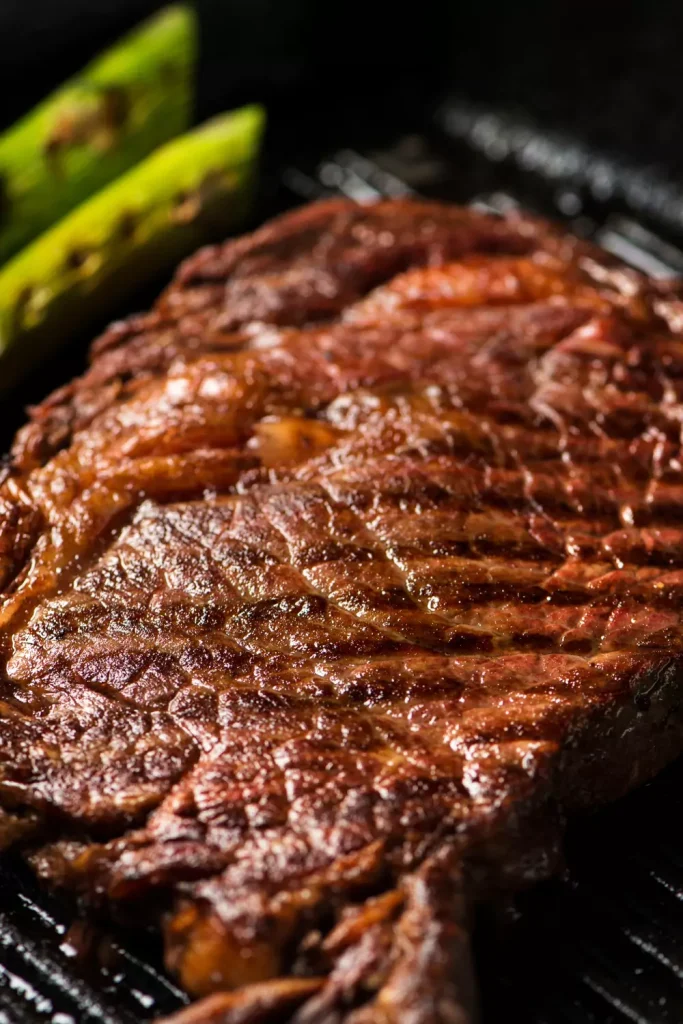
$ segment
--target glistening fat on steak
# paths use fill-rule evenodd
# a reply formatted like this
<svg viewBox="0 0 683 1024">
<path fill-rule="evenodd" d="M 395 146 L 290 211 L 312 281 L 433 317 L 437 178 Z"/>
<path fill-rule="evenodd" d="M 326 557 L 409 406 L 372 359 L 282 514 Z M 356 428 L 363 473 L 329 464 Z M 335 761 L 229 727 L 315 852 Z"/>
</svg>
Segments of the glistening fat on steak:
<svg viewBox="0 0 683 1024">
<path fill-rule="evenodd" d="M 122 916 L 161 914 L 168 966 L 199 1002 L 179 1015 L 180 1021 L 247 1022 L 290 1019 L 300 1024 L 452 1024 L 473 1019 L 467 921 L 476 902 L 554 871 L 565 813 L 616 797 L 658 770 L 682 749 L 683 470 L 681 466 L 683 290 L 653 283 L 544 223 L 404 200 L 365 206 L 335 200 L 288 215 L 245 239 L 201 252 L 184 266 L 152 312 L 113 327 L 96 343 L 90 371 L 31 412 L 0 490 L 3 678 L 0 711 L 0 838 L 20 847 L 43 876 Z"/>
</svg>

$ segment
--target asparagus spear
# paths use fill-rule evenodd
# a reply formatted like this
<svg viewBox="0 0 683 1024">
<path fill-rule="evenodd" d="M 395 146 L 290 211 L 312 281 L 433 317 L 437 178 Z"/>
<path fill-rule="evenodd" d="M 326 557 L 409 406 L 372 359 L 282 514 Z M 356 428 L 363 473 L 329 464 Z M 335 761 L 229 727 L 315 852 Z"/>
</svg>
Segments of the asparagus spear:
<svg viewBox="0 0 683 1024">
<path fill-rule="evenodd" d="M 0 264 L 78 204 L 136 164 L 159 145 L 188 128 L 192 111 L 194 70 L 197 48 L 196 16 L 187 5 L 174 5 L 163 10 L 85 68 L 82 72 L 0 136 Z"/>
<path fill-rule="evenodd" d="M 250 106 L 219 117 L 165 145 L 132 170 L 87 201 L 17 255 L 0 270 L 0 392 L 44 352 L 78 330 L 107 316 L 124 296 L 170 268 L 204 241 L 215 238 L 237 223 L 247 209 L 256 174 L 256 162 L 265 116 L 260 106 Z"/>
</svg>

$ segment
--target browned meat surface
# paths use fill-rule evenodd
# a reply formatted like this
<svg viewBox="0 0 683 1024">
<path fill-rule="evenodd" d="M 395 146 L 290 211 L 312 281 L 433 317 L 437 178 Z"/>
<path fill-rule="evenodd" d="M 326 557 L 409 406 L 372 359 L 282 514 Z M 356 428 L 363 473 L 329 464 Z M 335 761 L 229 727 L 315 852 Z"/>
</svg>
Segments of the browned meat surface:
<svg viewBox="0 0 683 1024">
<path fill-rule="evenodd" d="M 556 870 L 565 813 L 613 798 L 650 776 L 683 749 L 683 467 L 683 292 L 678 285 L 656 285 L 540 222 L 405 200 L 365 207 L 337 200 L 297 212 L 240 241 L 203 251 L 186 263 L 153 312 L 114 326 L 96 343 L 91 370 L 31 413 L 0 486 L 0 632 L 3 670 L 0 695 L 0 842 L 18 845 L 43 876 L 128 920 L 142 914 L 162 920 L 168 966 L 200 1001 L 178 1016 L 183 1023 L 464 1024 L 475 1012 L 466 930 L 473 905 Z"/>
</svg>

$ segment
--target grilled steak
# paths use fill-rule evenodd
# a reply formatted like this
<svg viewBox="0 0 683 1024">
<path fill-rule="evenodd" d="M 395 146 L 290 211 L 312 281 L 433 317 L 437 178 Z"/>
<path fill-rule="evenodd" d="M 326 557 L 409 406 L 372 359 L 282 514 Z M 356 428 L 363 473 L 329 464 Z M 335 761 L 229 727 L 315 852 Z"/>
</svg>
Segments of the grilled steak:
<svg viewBox="0 0 683 1024">
<path fill-rule="evenodd" d="M 203 251 L 186 263 L 152 312 L 115 325 L 96 343 L 90 371 L 37 408 L 18 438 L 0 490 L 3 676 L 0 710 L 0 840 L 19 847 L 42 875 L 121 917 L 160 916 L 169 967 L 200 1002 L 178 1016 L 186 1022 L 292 1020 L 302 1024 L 450 1024 L 473 1019 L 467 927 L 477 902 L 555 871 L 565 814 L 615 797 L 656 772 L 682 749 L 683 470 L 681 464 L 683 290 L 651 282 L 542 222 L 404 200 L 365 206 L 334 200 L 288 215 L 245 239 Z"/>
</svg>

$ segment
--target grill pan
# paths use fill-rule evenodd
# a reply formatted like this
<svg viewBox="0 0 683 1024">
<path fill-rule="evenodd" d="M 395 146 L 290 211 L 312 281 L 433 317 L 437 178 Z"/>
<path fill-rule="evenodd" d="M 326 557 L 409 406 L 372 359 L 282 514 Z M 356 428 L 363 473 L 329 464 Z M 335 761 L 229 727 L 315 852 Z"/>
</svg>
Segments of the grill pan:
<svg viewBox="0 0 683 1024">
<path fill-rule="evenodd" d="M 508 906 L 485 912 L 474 933 L 484 1024 L 495 1024 L 504 1017 L 537 1024 L 679 1024 L 683 1019 L 683 842 L 677 837 L 683 778 L 682 762 L 636 793 L 569 829 L 565 878 L 536 887 Z M 375 149 L 362 142 L 359 149 L 341 149 L 322 159 L 299 157 L 267 175 L 258 219 L 312 199 L 341 194 L 364 200 L 413 193 L 474 204 L 496 213 L 519 202 L 529 210 L 558 218 L 647 274 L 662 277 L 683 272 L 683 198 L 640 172 L 624 177 L 622 168 L 595 154 L 589 161 L 577 142 L 573 157 L 567 139 L 536 132 L 499 114 L 452 100 L 441 107 L 427 133 L 403 136 Z M 72 903 L 42 889 L 24 865 L 8 856 L 0 864 L 0 1024 L 141 1024 L 180 1007 L 189 1001 L 163 970 L 159 937 L 152 932 L 120 933 L 85 923 Z M 60 371 L 47 372 L 52 387 L 72 372 L 63 359 Z"/>
</svg>

